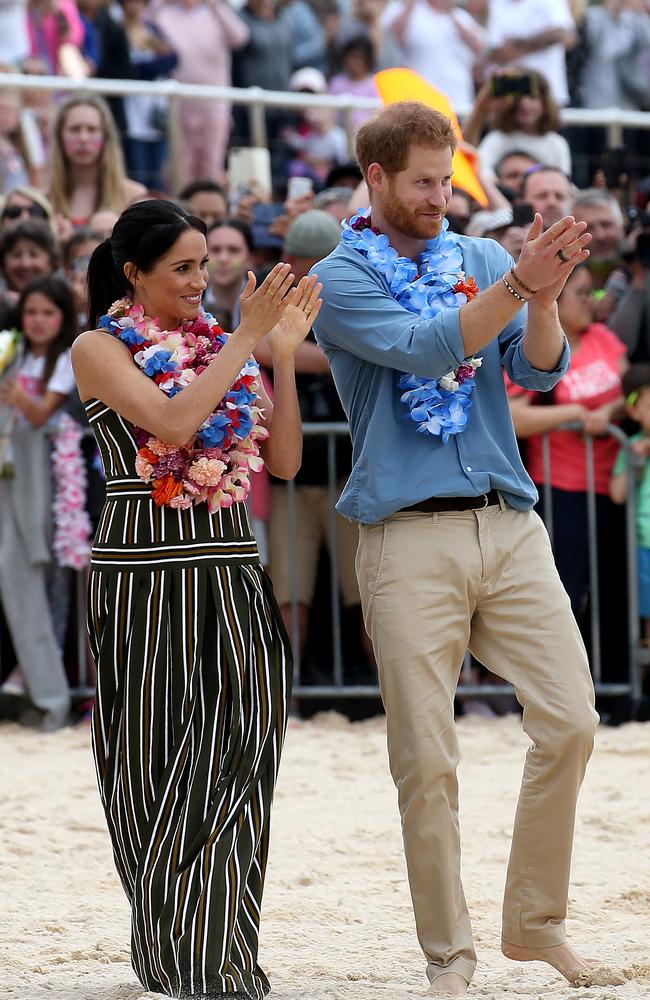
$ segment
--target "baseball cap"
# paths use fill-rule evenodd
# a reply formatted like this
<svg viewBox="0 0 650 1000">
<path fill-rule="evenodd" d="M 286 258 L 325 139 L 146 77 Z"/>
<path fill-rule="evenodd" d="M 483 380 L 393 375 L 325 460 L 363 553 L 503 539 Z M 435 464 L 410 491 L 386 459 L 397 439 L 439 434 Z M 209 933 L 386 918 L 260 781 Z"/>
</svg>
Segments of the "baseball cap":
<svg viewBox="0 0 650 1000">
<path fill-rule="evenodd" d="M 329 255 L 339 243 L 341 238 L 341 229 L 339 223 L 328 213 L 317 208 L 303 213 L 296 218 L 290 226 L 285 238 L 283 249 L 284 253 L 292 256 L 319 260 Z"/>
<path fill-rule="evenodd" d="M 511 205 L 493 210 L 479 211 L 473 214 L 465 230 L 466 236 L 479 237 L 483 237 L 485 233 L 502 228 L 505 228 L 513 224 L 513 215 Z"/>
<path fill-rule="evenodd" d="M 289 87 L 290 91 L 310 91 L 317 94 L 324 94 L 327 90 L 327 80 L 323 73 L 319 70 L 313 67 L 303 67 L 294 72 L 290 78 Z"/>
</svg>

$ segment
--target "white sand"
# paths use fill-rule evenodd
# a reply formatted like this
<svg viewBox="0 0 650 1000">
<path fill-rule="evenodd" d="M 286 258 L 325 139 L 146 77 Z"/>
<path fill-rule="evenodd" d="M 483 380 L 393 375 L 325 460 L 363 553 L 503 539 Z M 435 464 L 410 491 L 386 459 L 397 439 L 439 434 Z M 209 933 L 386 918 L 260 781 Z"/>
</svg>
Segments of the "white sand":
<svg viewBox="0 0 650 1000">
<path fill-rule="evenodd" d="M 262 962 L 271 977 L 276 1000 L 402 1000 L 426 994 L 423 960 L 414 935 L 394 792 L 387 769 L 383 720 L 353 725 L 332 714 L 290 728 L 276 801 L 261 945 Z M 461 778 L 465 886 L 472 915 L 480 964 L 469 996 L 498 999 L 562 1000 L 568 998 L 639 1000 L 650 997 L 650 724 L 601 731 L 581 800 L 572 883 L 569 927 L 572 938 L 588 955 L 622 967 L 629 979 L 620 987 L 572 988 L 544 965 L 513 965 L 498 954 L 500 904 L 512 821 L 526 742 L 515 717 L 497 721 L 470 719 L 459 724 L 463 755 Z M 96 791 L 87 729 L 83 727 L 44 737 L 5 724 L 0 729 L 0 872 L 0 995 L 21 1000 L 153 1000 L 138 984 L 129 964 L 129 914 L 115 871 Z"/>
</svg>

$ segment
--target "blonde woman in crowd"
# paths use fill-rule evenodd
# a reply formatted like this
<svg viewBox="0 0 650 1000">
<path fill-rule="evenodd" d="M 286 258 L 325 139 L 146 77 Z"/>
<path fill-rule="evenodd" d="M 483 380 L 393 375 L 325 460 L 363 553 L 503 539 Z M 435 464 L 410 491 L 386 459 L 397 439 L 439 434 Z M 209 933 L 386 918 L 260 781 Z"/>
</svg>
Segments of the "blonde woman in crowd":
<svg viewBox="0 0 650 1000">
<path fill-rule="evenodd" d="M 112 210 L 119 213 L 126 207 L 146 194 L 146 187 L 126 177 L 120 142 L 109 107 L 103 99 L 93 94 L 82 94 L 71 97 L 60 106 L 55 121 L 51 152 L 50 200 L 57 216 L 68 221 L 74 227 L 86 225 L 90 217 L 99 210 Z"/>
<path fill-rule="evenodd" d="M 36 219 L 48 223 L 54 234 L 58 236 L 54 214 L 51 204 L 42 192 L 33 187 L 20 185 L 14 188 L 7 193 L 0 209 L 0 230 L 18 221 L 25 221 L 29 219 Z"/>
</svg>

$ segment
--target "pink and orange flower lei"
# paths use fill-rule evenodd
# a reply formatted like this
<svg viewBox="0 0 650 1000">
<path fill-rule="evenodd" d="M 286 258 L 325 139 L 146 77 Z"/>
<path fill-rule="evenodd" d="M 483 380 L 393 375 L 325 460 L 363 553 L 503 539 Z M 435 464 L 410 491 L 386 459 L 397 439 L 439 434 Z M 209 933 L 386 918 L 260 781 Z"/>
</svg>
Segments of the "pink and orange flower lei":
<svg viewBox="0 0 650 1000">
<path fill-rule="evenodd" d="M 141 428 L 133 428 L 139 448 L 135 463 L 138 476 L 152 487 L 152 498 L 157 505 L 183 509 L 206 502 L 211 513 L 247 499 L 250 491 L 250 473 L 260 471 L 264 465 L 258 447 L 268 436 L 268 430 L 260 424 L 263 412 L 256 404 L 259 372 L 256 362 L 250 358 L 224 398 L 191 440 L 181 447 L 163 441 Z M 184 322 L 177 330 L 161 331 L 155 321 L 145 316 L 143 308 L 127 297 L 114 303 L 99 324 L 128 345 L 138 367 L 170 397 L 185 389 L 214 361 L 229 336 L 219 326 L 213 316 L 202 309 L 196 320 Z"/>
</svg>

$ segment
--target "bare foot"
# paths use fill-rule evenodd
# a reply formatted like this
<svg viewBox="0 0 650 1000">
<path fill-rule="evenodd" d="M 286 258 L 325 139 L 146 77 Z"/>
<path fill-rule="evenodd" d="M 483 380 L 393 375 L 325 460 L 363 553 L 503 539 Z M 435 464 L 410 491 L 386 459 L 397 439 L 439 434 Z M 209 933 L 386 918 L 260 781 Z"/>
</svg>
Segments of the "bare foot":
<svg viewBox="0 0 650 1000">
<path fill-rule="evenodd" d="M 468 985 L 467 981 L 460 975 L 453 973 L 445 973 L 434 980 L 429 991 L 429 995 L 438 996 L 458 996 L 467 994 Z"/>
<path fill-rule="evenodd" d="M 502 940 L 501 949 L 505 957 L 515 961 L 538 961 L 545 962 L 554 968 L 574 986 L 582 986 L 589 985 L 590 974 L 595 965 L 581 958 L 568 943 L 546 948 L 528 948 L 512 945 Z"/>
</svg>

